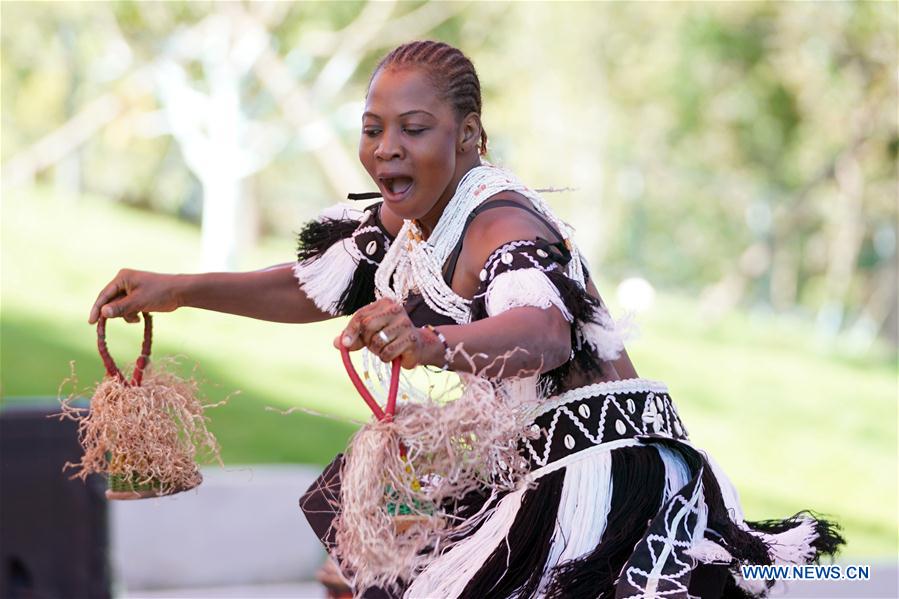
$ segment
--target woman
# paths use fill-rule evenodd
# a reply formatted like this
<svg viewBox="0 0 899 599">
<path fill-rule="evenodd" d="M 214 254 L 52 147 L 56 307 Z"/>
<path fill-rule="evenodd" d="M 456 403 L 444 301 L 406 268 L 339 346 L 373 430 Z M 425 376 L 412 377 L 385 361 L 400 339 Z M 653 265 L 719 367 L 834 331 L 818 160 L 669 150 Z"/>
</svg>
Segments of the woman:
<svg viewBox="0 0 899 599">
<path fill-rule="evenodd" d="M 507 392 L 526 394 L 535 402 L 534 437 L 520 446 L 535 485 L 504 495 L 490 520 L 406 583 L 406 597 L 494 597 L 543 595 L 556 597 L 763 596 L 769 583 L 742 579 L 738 567 L 742 563 L 805 563 L 834 552 L 842 541 L 831 523 L 802 513 L 782 521 L 745 522 L 733 487 L 711 458 L 692 446 L 664 384 L 638 378 L 617 331 L 591 281 L 568 226 L 555 217 L 539 196 L 506 172 L 482 162 L 488 140 L 481 123 L 480 85 L 471 62 L 458 50 L 441 42 L 423 41 L 396 47 L 375 69 L 367 94 L 358 156 L 377 187 L 383 200 L 358 211 L 338 206 L 302 229 L 298 263 L 241 274 L 165 275 L 123 270 L 101 293 L 90 315 L 136 320 L 136 312 L 192 306 L 282 322 L 309 322 L 352 313 L 347 329 L 333 341 L 355 351 L 365 348 L 386 364 L 399 356 L 405 369 L 426 365 L 490 377 Z M 300 502 L 310 522 L 328 549 L 333 549 L 333 507 L 340 497 L 340 455 Z M 384 595 L 379 589 L 356 589 L 367 596 Z M 451 351 L 462 345 L 472 361 Z"/>
</svg>

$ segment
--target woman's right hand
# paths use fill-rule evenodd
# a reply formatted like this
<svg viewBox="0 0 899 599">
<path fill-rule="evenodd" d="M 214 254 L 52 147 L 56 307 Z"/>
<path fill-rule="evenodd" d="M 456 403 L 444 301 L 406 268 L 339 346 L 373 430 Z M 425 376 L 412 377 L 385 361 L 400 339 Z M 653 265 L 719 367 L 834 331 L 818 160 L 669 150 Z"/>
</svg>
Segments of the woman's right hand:
<svg viewBox="0 0 899 599">
<path fill-rule="evenodd" d="M 122 317 L 128 322 L 139 322 L 139 312 L 170 312 L 181 306 L 176 284 L 180 275 L 172 275 L 126 269 L 122 269 L 100 293 L 91 310 L 88 322 L 94 325 L 100 317 L 109 318 Z"/>
</svg>

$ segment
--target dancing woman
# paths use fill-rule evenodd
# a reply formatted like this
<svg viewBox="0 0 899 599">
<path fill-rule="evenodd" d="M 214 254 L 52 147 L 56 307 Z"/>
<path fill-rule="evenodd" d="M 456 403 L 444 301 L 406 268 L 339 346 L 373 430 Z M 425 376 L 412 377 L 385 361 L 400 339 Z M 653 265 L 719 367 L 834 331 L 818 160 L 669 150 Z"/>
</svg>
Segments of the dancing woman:
<svg viewBox="0 0 899 599">
<path fill-rule="evenodd" d="M 301 230 L 298 262 L 257 272 L 168 275 L 124 270 L 102 291 L 90 314 L 91 323 L 100 315 L 135 320 L 137 312 L 192 306 L 282 322 L 310 322 L 343 315 L 353 316 L 333 345 L 370 352 L 386 364 L 399 357 L 405 369 L 426 365 L 489 378 L 503 393 L 522 394 L 534 404 L 532 436 L 520 446 L 533 484 L 502 494 L 485 523 L 390 593 L 413 597 L 760 597 L 766 594 L 771 582 L 742 579 L 739 564 L 808 563 L 835 552 L 842 541 L 834 524 L 803 511 L 785 520 L 746 521 L 731 481 L 707 454 L 692 445 L 665 384 L 637 377 L 617 328 L 599 296 L 568 225 L 556 217 L 541 197 L 511 174 L 484 161 L 488 139 L 481 122 L 480 85 L 472 63 L 457 49 L 439 42 L 421 41 L 399 46 L 380 61 L 369 81 L 358 156 L 380 192 L 353 198 L 383 197 L 361 210 L 343 204 L 327 210 Z M 334 549 L 333 521 L 339 510 L 342 456 L 338 456 L 300 501 L 308 520 L 329 551 Z M 386 596 L 388 590 L 358 588 L 357 595 Z M 472 360 L 452 351 L 461 345 Z"/>
</svg>

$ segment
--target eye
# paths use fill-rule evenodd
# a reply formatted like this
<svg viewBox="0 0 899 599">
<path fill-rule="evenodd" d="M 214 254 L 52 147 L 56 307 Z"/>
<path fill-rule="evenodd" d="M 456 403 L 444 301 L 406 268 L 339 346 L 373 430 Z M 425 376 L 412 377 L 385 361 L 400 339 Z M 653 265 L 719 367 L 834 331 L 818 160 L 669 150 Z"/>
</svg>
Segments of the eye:
<svg viewBox="0 0 899 599">
<path fill-rule="evenodd" d="M 427 130 L 427 128 L 404 128 L 404 131 L 409 135 L 415 136 L 419 135 Z"/>
<path fill-rule="evenodd" d="M 381 131 L 380 129 L 374 128 L 365 128 L 367 129 L 363 129 L 363 134 L 368 137 L 371 138 L 377 136 Z"/>
</svg>

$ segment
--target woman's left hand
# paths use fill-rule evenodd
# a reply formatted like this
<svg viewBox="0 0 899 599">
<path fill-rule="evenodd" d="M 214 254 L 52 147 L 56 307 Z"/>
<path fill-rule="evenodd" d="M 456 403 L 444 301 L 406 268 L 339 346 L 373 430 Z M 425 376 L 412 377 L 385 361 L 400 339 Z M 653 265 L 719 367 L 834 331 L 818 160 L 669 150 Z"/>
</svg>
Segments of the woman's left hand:
<svg viewBox="0 0 899 599">
<path fill-rule="evenodd" d="M 339 349 L 341 344 L 352 352 L 366 347 L 384 362 L 389 363 L 398 356 L 402 356 L 402 368 L 409 369 L 426 362 L 426 355 L 430 348 L 423 332 L 412 323 L 402 305 L 388 298 L 382 298 L 356 311 L 345 329 L 334 341 L 334 347 Z"/>
</svg>

